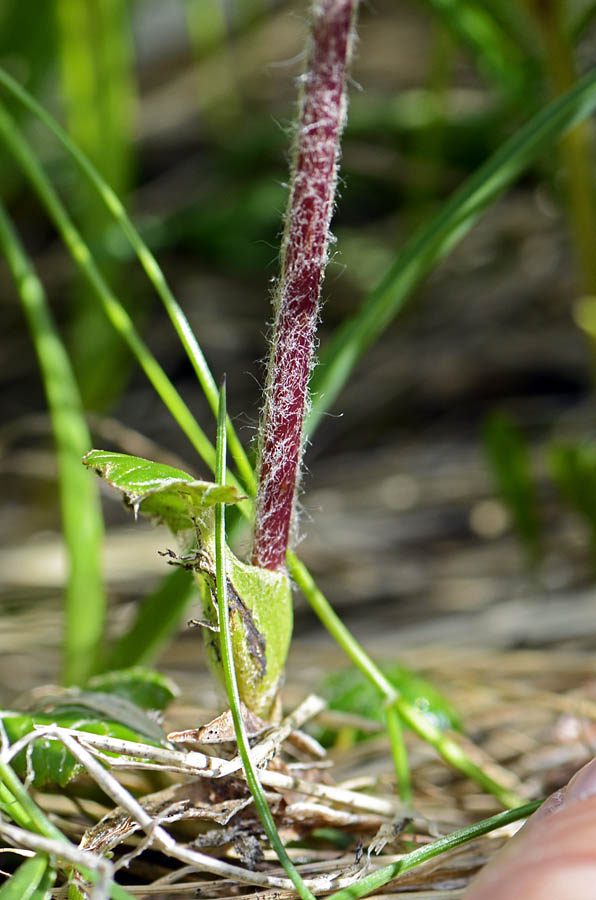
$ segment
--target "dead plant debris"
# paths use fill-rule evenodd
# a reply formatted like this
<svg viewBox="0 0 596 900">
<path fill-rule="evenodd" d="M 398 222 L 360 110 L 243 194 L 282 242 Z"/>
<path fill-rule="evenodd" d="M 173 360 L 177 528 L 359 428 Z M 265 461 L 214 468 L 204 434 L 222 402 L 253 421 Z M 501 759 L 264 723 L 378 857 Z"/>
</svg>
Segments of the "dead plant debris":
<svg viewBox="0 0 596 900">
<path fill-rule="evenodd" d="M 191 898 L 282 900 L 296 895 L 267 844 L 236 754 L 224 752 L 233 744 L 192 743 L 193 749 L 160 748 L 49 726 L 39 730 L 48 739 L 62 741 L 85 767 L 89 787 L 83 800 L 45 791 L 35 798 L 74 842 L 65 858 L 85 858 L 105 879 L 115 874 L 131 894 L 140 898 Z M 446 767 L 430 748 L 408 734 L 415 791 L 413 808 L 405 810 L 398 800 L 387 742 L 372 722 L 368 739 L 348 747 L 341 740 L 321 760 L 322 747 L 303 730 L 314 723 L 342 732 L 354 726 L 353 716 L 328 711 L 320 698 L 311 694 L 276 727 L 255 727 L 252 750 L 278 828 L 293 861 L 313 891 L 323 895 L 360 879 L 364 874 L 401 858 L 405 853 L 497 811 L 494 799 Z M 456 667 L 448 650 L 424 674 L 441 683 L 466 720 L 466 750 L 473 746 L 481 765 L 507 773 L 511 783 L 527 800 L 542 796 L 562 785 L 595 751 L 596 672 L 592 660 L 583 655 L 541 652 L 458 653 Z M 451 851 L 388 883 L 377 897 L 459 899 L 471 878 L 520 825 L 514 825 Z M 6 844 L 34 851 L 37 837 L 2 823 L 0 831 Z M 222 740 L 230 738 L 224 715 Z M 55 893 L 66 898 L 66 886 Z M 170 718 L 177 724 L 176 708 Z"/>
</svg>

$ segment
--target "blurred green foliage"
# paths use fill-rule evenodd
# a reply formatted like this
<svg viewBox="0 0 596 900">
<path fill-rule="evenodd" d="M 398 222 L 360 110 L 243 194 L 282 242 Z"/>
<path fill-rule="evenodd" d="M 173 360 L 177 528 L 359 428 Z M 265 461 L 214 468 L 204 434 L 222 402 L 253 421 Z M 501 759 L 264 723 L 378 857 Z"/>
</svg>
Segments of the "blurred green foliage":
<svg viewBox="0 0 596 900">
<path fill-rule="evenodd" d="M 511 417 L 501 413 L 494 413 L 484 423 L 483 434 L 487 457 L 490 463 L 498 491 L 511 515 L 513 522 L 530 564 L 534 565 L 539 561 L 543 547 L 542 529 L 535 486 L 527 443 L 519 427 Z"/>
<path fill-rule="evenodd" d="M 455 709 L 436 687 L 414 671 L 399 663 L 392 663 L 380 667 L 383 674 L 400 694 L 426 716 L 438 729 L 461 729 L 461 722 Z M 327 700 L 329 709 L 355 715 L 380 723 L 385 722 L 385 710 L 383 699 L 371 684 L 355 669 L 346 669 L 326 678 L 319 688 L 320 693 Z M 332 746 L 338 738 L 337 732 L 326 728 L 317 736 L 325 746 Z M 356 728 L 351 730 L 351 740 L 359 741 L 371 736 L 363 731 Z M 342 740 L 345 744 L 347 729 L 343 729 Z"/>
<path fill-rule="evenodd" d="M 596 443 L 581 443 L 579 444 L 556 445 L 550 449 L 550 462 L 553 478 L 563 496 L 577 513 L 581 516 L 589 531 L 593 556 L 596 566 Z"/>
</svg>

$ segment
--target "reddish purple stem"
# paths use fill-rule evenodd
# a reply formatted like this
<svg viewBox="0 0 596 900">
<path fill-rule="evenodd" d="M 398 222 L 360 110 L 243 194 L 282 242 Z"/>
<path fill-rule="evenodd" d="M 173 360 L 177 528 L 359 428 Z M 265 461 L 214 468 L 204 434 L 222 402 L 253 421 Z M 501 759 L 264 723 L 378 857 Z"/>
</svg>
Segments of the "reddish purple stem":
<svg viewBox="0 0 596 900">
<path fill-rule="evenodd" d="M 281 252 L 281 273 L 275 296 L 276 315 L 260 437 L 260 453 L 254 541 L 252 557 L 253 564 L 273 570 L 283 567 L 290 534 L 301 459 L 303 418 L 308 400 L 308 381 L 313 359 L 321 282 L 328 254 L 329 226 L 333 212 L 341 134 L 345 119 L 345 75 L 351 47 L 356 0 L 318 0 L 314 3 L 310 59 L 304 76 L 299 126 L 295 149 L 293 174 Z"/>
</svg>

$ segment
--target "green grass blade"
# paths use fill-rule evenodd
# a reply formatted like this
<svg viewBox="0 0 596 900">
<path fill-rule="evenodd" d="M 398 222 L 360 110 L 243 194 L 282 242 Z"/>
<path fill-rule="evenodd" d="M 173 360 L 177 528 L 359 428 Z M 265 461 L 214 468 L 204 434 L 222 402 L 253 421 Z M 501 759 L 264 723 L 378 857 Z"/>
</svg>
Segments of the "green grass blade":
<svg viewBox="0 0 596 900">
<path fill-rule="evenodd" d="M 0 83 L 31 112 L 41 120 L 62 144 L 96 189 L 104 203 L 121 226 L 165 308 L 193 367 L 205 395 L 215 416 L 218 408 L 218 389 L 200 347 L 187 319 L 174 297 L 156 260 L 127 215 L 123 205 L 117 195 L 49 113 L 44 110 L 27 91 L 20 86 L 10 75 L 0 68 Z M 227 434 L 232 456 L 248 493 L 254 495 L 257 487 L 252 467 L 228 417 Z"/>
<path fill-rule="evenodd" d="M 37 888 L 31 896 L 30 900 L 51 900 L 52 896 L 52 890 L 56 881 L 57 873 L 55 866 L 47 866 L 45 871 L 39 883 Z"/>
<path fill-rule="evenodd" d="M 495 815 L 480 822 L 456 831 L 440 839 L 404 855 L 399 861 L 378 869 L 355 884 L 329 895 L 328 900 L 357 900 L 367 894 L 377 890 L 392 879 L 441 854 L 511 823 L 528 817 L 543 803 L 539 800 Z"/>
<path fill-rule="evenodd" d="M 497 197 L 533 159 L 577 123 L 586 118 L 596 107 L 596 68 L 576 84 L 574 88 L 544 108 L 502 146 L 452 197 L 434 218 L 408 241 L 396 261 L 365 301 L 357 314 L 338 329 L 320 355 L 320 364 L 315 371 L 311 383 L 313 398 L 311 411 L 307 424 L 308 433 L 312 434 L 325 411 L 332 406 L 360 357 L 402 309 L 413 290 L 438 262 L 444 258 L 469 231 L 481 215 Z"/>
<path fill-rule="evenodd" d="M 65 682 L 83 684 L 92 673 L 98 661 L 105 619 L 106 603 L 101 572 L 102 559 L 103 523 L 97 485 L 91 482 L 81 463 L 82 457 L 89 448 L 91 441 L 84 417 L 77 385 L 66 353 L 47 303 L 44 291 L 4 210 L 0 204 L 0 246 L 16 284 L 37 354 L 51 418 L 56 447 L 63 530 L 69 559 L 69 571 L 66 589 L 63 676 Z"/>
<path fill-rule="evenodd" d="M 214 447 L 196 421 L 188 407 L 140 336 L 129 315 L 110 289 L 94 261 L 87 246 L 29 146 L 4 107 L 0 107 L 0 134 L 29 179 L 60 233 L 68 249 L 96 294 L 113 326 L 127 344 L 159 396 L 199 455 L 213 471 L 215 465 L 215 454 Z M 232 475 L 229 480 L 241 489 L 236 479 Z"/>
<path fill-rule="evenodd" d="M 132 165 L 135 95 L 132 61 L 132 43 L 128 18 L 128 0 L 95 0 L 91 3 L 74 0 L 56 0 L 53 7 L 64 111 L 69 131 L 75 142 L 94 163 L 119 196 L 124 196 L 129 188 Z M 71 356 L 86 407 L 104 411 L 121 392 L 130 370 L 130 357 L 85 287 L 79 281 L 75 284 L 70 320 L 70 338 Z M 73 202 L 80 211 L 82 232 L 92 245 L 105 243 L 105 232 L 110 219 L 104 206 L 94 193 L 90 195 L 84 183 L 75 179 L 70 185 Z M 103 265 L 104 274 L 116 273 L 113 259 Z"/>
<path fill-rule="evenodd" d="M 115 644 L 101 667 L 103 671 L 116 670 L 153 662 L 163 647 L 167 644 L 179 625 L 180 620 L 192 598 L 194 590 L 191 574 L 178 567 L 164 578 L 153 592 L 144 599 L 132 624 L 128 630 Z"/>
<path fill-rule="evenodd" d="M 31 900 L 35 893 L 48 867 L 48 858 L 44 855 L 37 855 L 23 862 L 14 875 L 8 879 L 0 889 L 0 900 Z"/>
<path fill-rule="evenodd" d="M 100 170 L 117 193 L 122 194 L 128 186 L 131 163 L 131 148 L 134 124 L 135 90 L 132 68 L 132 43 L 128 19 L 128 4 L 122 0 L 96 0 L 92 5 L 75 0 L 56 0 L 54 7 L 62 88 L 69 131 L 75 142 Z"/>
<path fill-rule="evenodd" d="M 291 861 L 280 838 L 251 758 L 250 748 L 241 712 L 240 699 L 236 676 L 229 619 L 229 610 L 227 594 L 225 524 L 225 504 L 220 503 L 215 506 L 215 531 L 216 587 L 220 628 L 220 647 L 226 690 L 234 725 L 237 742 L 247 781 L 258 813 L 268 838 L 282 865 L 302 900 L 314 900 L 313 895 L 306 886 Z M 219 405 L 216 450 L 216 462 L 215 480 L 221 485 L 225 485 L 226 461 L 226 399 L 224 382 L 219 394 Z"/>
<path fill-rule="evenodd" d="M 571 25 L 570 32 L 570 37 L 573 43 L 577 43 L 582 38 L 596 16 L 596 2 L 589 2 L 579 13 L 575 22 Z"/>
<path fill-rule="evenodd" d="M 8 811 L 12 818 L 17 824 L 52 840 L 62 843 L 69 843 L 65 836 L 48 818 L 32 798 L 11 767 L 0 758 L 0 786 L 3 790 L 4 796 L 11 797 L 11 806 Z M 110 888 L 110 897 L 114 900 L 136 900 L 131 894 L 112 881 Z M 76 867 L 86 879 L 92 883 L 97 880 L 97 874 L 86 867 L 77 865 Z M 14 815 L 10 809 L 14 809 Z"/>
<path fill-rule="evenodd" d="M 508 37 L 510 41 L 514 42 L 524 56 L 526 61 L 538 61 L 540 54 L 539 39 L 533 24 L 529 9 L 529 4 L 512 2 L 512 0 L 483 0 L 482 6 Z"/>
<path fill-rule="evenodd" d="M 15 808 L 15 816 L 9 809 L 9 813 L 16 823 L 53 840 L 66 841 L 65 836 L 61 832 L 46 816 L 31 797 L 9 764 L 0 759 L 0 780 L 5 790 L 12 797 L 12 804 Z M 28 822 L 24 826 L 22 822 Z"/>
<path fill-rule="evenodd" d="M 453 35 L 462 43 L 469 47 L 477 61 L 482 72 L 508 94 L 519 95 L 524 79 L 523 56 L 507 33 L 482 5 L 468 0 L 427 0 L 428 5 L 441 17 Z"/>
<path fill-rule="evenodd" d="M 27 813 L 21 806 L 3 783 L 0 774 L 0 811 L 6 818 L 10 818 L 19 826 L 27 830 L 33 830 L 31 820 Z"/>
<path fill-rule="evenodd" d="M 392 704 L 385 709 L 385 717 L 394 766 L 396 773 L 400 798 L 405 805 L 410 805 L 412 801 L 412 784 L 406 745 L 404 740 L 403 729 L 397 710 Z"/>
</svg>

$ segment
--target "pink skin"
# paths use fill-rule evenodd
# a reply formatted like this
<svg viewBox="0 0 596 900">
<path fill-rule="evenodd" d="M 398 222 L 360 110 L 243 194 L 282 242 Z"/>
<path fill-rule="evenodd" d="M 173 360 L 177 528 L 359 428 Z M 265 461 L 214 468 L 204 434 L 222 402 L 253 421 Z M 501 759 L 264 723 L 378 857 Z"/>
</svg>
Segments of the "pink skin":
<svg viewBox="0 0 596 900">
<path fill-rule="evenodd" d="M 520 831 L 501 852 L 496 855 L 469 887 L 461 900 L 581 900 L 596 899 L 596 759 L 577 772 L 567 786 L 551 795 Z"/>
</svg>

